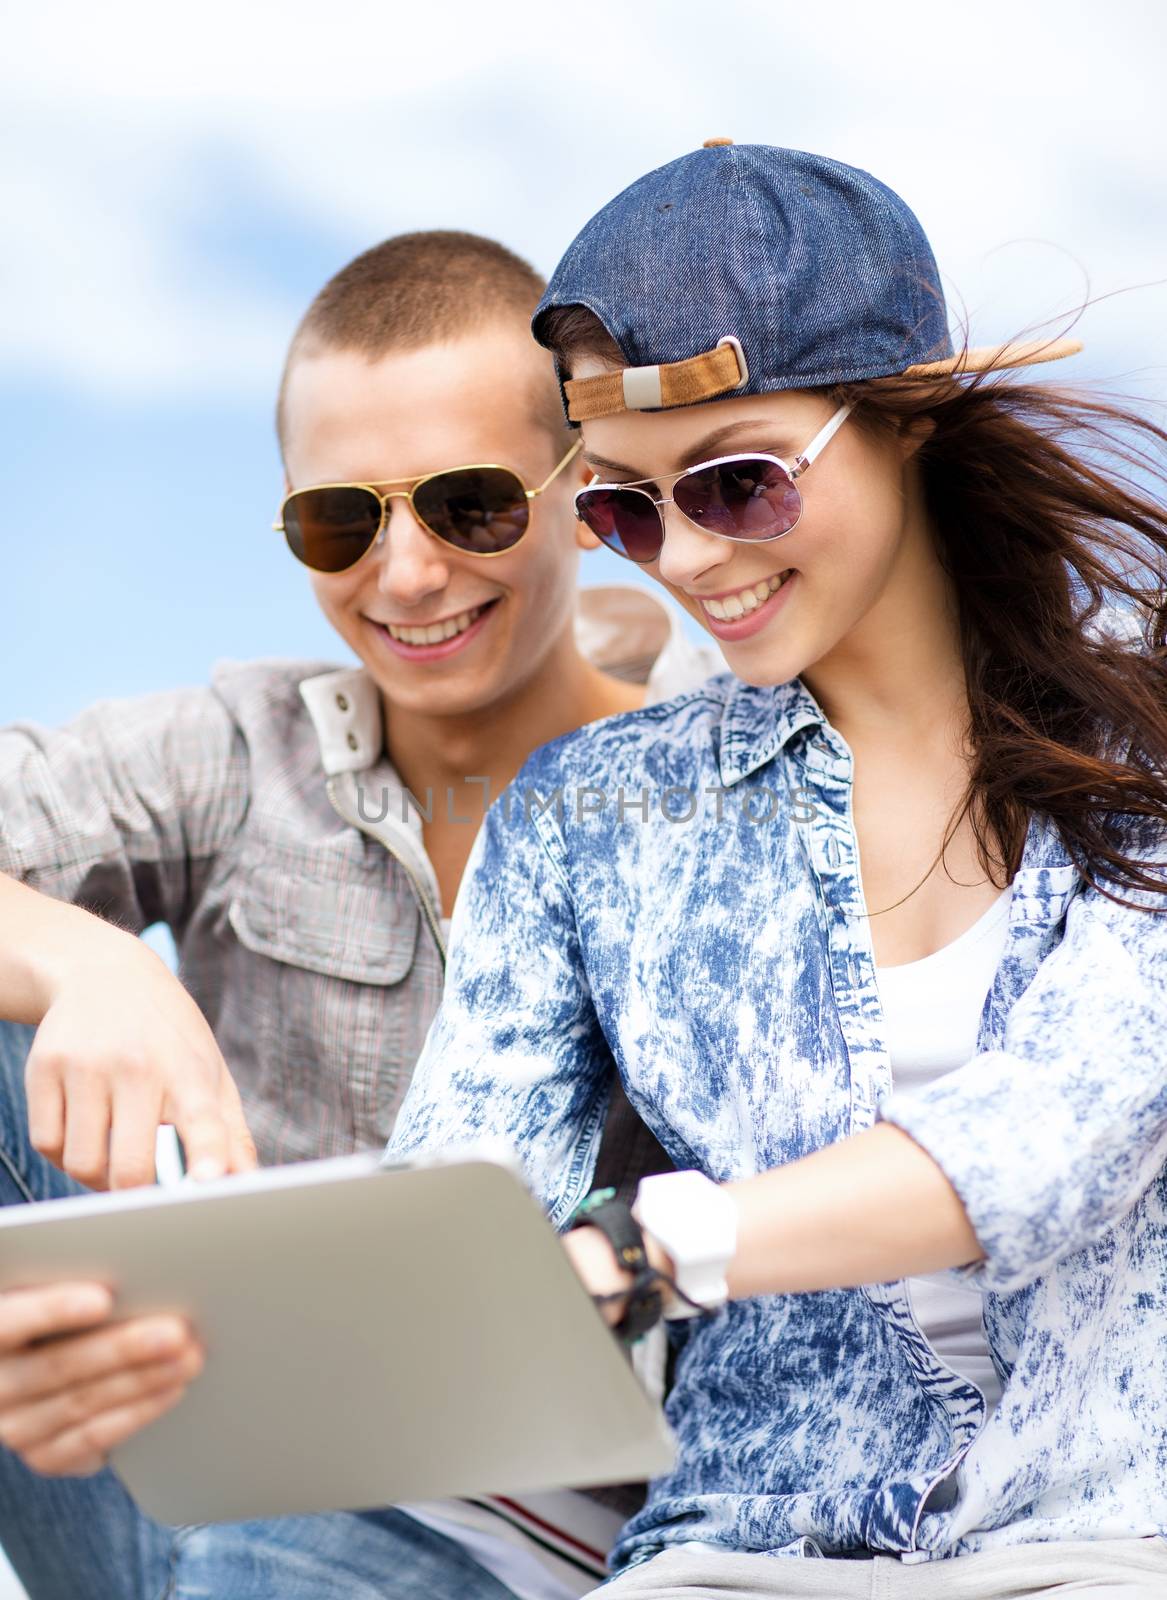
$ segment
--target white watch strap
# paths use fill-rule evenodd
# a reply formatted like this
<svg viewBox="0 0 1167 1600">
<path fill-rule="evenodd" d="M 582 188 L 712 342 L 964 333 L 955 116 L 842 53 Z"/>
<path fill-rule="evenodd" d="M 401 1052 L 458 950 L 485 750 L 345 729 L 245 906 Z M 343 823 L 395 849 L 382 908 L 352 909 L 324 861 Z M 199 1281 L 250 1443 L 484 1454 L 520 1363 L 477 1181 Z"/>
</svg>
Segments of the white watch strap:
<svg viewBox="0 0 1167 1600">
<path fill-rule="evenodd" d="M 641 1226 L 661 1244 L 673 1261 L 675 1283 L 691 1305 L 680 1299 L 667 1307 L 665 1315 L 672 1320 L 719 1308 L 728 1298 L 726 1271 L 736 1251 L 737 1205 L 730 1192 L 696 1171 L 660 1174 L 641 1181 L 633 1211 Z"/>
</svg>

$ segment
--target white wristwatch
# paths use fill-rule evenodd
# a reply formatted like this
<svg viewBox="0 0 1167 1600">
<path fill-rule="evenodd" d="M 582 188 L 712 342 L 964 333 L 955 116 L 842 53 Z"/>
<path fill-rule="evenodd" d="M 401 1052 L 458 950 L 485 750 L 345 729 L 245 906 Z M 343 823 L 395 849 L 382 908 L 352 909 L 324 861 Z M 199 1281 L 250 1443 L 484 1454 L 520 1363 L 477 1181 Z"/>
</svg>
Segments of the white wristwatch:
<svg viewBox="0 0 1167 1600">
<path fill-rule="evenodd" d="M 666 1319 L 686 1318 L 721 1307 L 728 1298 L 726 1271 L 737 1249 L 737 1204 L 730 1192 L 694 1170 L 647 1177 L 639 1183 L 633 1214 L 642 1227 L 658 1241 L 673 1259 L 675 1283 L 692 1306 L 675 1297 L 665 1310 Z"/>
</svg>

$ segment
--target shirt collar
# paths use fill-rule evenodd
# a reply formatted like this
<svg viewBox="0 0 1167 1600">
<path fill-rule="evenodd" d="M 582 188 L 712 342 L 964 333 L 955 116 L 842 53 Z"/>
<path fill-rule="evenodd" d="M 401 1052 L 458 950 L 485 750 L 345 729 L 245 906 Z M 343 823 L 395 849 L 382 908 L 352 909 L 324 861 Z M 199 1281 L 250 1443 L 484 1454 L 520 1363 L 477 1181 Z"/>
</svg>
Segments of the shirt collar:
<svg viewBox="0 0 1167 1600">
<path fill-rule="evenodd" d="M 851 752 L 840 734 L 831 727 L 814 696 L 799 679 L 776 687 L 761 689 L 737 682 L 731 690 L 722 719 L 719 767 L 722 782 L 727 788 L 775 758 L 798 733 L 814 728 L 807 764 L 835 778 L 847 778 L 851 771 Z M 1051 819 L 1033 813 L 1028 824 L 1022 859 L 1012 882 L 1010 922 L 1044 928 L 1057 925 L 1085 882 Z"/>
<path fill-rule="evenodd" d="M 746 777 L 776 757 L 796 734 L 809 727 L 821 728 L 820 743 L 835 760 L 850 759 L 842 736 L 829 726 L 825 714 L 808 688 L 797 678 L 774 687 L 760 688 L 737 681 L 733 682 L 721 720 L 719 767 L 722 783 L 727 787 Z"/>
<path fill-rule="evenodd" d="M 850 771 L 851 753 L 842 735 L 829 724 L 826 715 L 810 690 L 798 678 L 771 688 L 759 688 L 733 680 L 721 721 L 719 768 L 722 783 L 727 787 L 742 780 L 775 758 L 799 732 L 814 728 L 812 765 L 826 770 L 831 776 L 841 777 Z M 1067 900 L 1081 886 L 1082 878 L 1053 821 L 1035 813 L 1030 819 L 1017 877 L 1026 891 L 1048 900 L 1052 893 Z"/>
<path fill-rule="evenodd" d="M 367 769 L 381 758 L 384 747 L 383 717 L 379 691 L 364 667 L 353 667 L 319 674 L 300 682 L 299 690 L 313 723 L 319 743 L 324 771 L 328 776 Z"/>
<path fill-rule="evenodd" d="M 1040 872 L 1055 869 L 1068 869 L 1075 877 L 1079 874 L 1055 824 L 1047 817 L 1034 813 L 1030 819 L 1019 872 Z"/>
</svg>

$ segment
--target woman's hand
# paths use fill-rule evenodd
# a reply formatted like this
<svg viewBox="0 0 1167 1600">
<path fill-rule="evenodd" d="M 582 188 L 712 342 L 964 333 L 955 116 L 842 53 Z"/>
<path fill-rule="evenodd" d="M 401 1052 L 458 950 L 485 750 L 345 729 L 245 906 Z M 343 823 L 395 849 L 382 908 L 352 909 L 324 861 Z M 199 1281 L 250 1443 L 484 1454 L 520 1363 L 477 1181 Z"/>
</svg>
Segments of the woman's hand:
<svg viewBox="0 0 1167 1600">
<path fill-rule="evenodd" d="M 581 1226 L 564 1235 L 562 1242 L 572 1264 L 588 1292 L 598 1300 L 598 1308 L 608 1324 L 615 1327 L 625 1312 L 625 1303 L 621 1298 L 605 1299 L 606 1296 L 619 1296 L 631 1289 L 634 1279 L 632 1274 L 620 1266 L 610 1243 L 600 1230 L 591 1226 Z M 656 1240 L 645 1232 L 645 1248 L 650 1265 L 671 1278 L 674 1265 Z"/>
<path fill-rule="evenodd" d="M 45 1475 L 89 1475 L 101 1469 L 111 1450 L 176 1405 L 202 1366 L 202 1352 L 189 1327 L 175 1316 L 154 1316 L 111 1324 L 112 1297 L 105 1288 L 89 1283 L 0 1293 L 0 1443 L 17 1454 L 28 1468 Z"/>
</svg>

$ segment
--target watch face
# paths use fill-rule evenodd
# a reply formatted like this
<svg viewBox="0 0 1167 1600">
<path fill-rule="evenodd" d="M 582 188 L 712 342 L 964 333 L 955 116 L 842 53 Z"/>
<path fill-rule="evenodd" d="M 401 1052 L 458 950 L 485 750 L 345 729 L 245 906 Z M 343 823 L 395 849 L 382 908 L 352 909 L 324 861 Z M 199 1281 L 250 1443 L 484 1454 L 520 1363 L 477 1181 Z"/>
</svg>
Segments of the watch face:
<svg viewBox="0 0 1167 1600">
<path fill-rule="evenodd" d="M 723 1275 L 736 1250 L 737 1206 L 731 1194 L 698 1172 L 687 1172 L 661 1175 L 643 1180 L 639 1187 L 635 1213 L 642 1226 L 656 1238 L 672 1258 L 678 1276 L 687 1267 L 719 1268 Z"/>
</svg>

